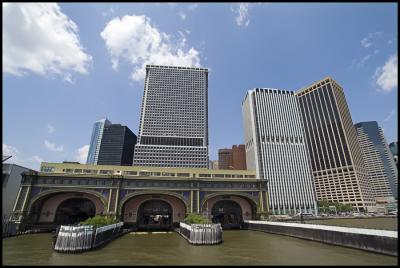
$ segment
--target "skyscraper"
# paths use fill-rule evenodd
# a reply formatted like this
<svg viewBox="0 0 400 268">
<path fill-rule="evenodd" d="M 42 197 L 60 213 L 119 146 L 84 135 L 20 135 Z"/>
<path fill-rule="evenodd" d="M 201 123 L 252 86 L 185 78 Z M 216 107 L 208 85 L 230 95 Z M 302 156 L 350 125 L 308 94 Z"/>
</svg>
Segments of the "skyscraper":
<svg viewBox="0 0 400 268">
<path fill-rule="evenodd" d="M 393 156 L 387 144 L 382 130 L 374 120 L 369 122 L 362 122 L 355 124 L 356 129 L 357 131 L 358 139 L 367 171 L 369 180 L 373 187 L 374 195 L 376 197 L 393 197 L 397 199 L 397 182 L 398 180 L 397 169 L 394 162 Z"/>
<path fill-rule="evenodd" d="M 256 170 L 257 178 L 268 180 L 268 191 L 269 209 L 271 214 L 293 214 L 301 212 L 318 213 L 309 157 L 305 143 L 304 133 L 297 101 L 294 92 L 282 90 L 258 88 L 254 90 L 249 90 L 242 104 L 247 169 Z"/>
<path fill-rule="evenodd" d="M 106 126 L 108 126 L 112 123 L 106 118 L 99 120 L 95 122 L 92 133 L 90 145 L 88 153 L 87 162 L 85 163 L 90 164 L 97 164 L 100 147 L 104 128 Z"/>
<path fill-rule="evenodd" d="M 128 166 L 132 166 L 133 159 L 134 153 L 134 149 L 137 139 L 136 135 L 127 127 L 119 124 L 112 124 L 104 127 L 98 159 L 98 165 L 109 165 Z"/>
<path fill-rule="evenodd" d="M 219 149 L 218 152 L 218 157 L 219 169 L 233 169 L 232 152 L 232 150 L 230 149 L 225 148 L 223 149 Z"/>
<path fill-rule="evenodd" d="M 246 170 L 246 156 L 245 147 L 242 143 L 241 145 L 233 145 L 231 149 L 220 149 L 218 150 L 219 164 L 219 169 L 227 169 L 242 170 Z"/>
<path fill-rule="evenodd" d="M 134 165 L 168 167 L 183 167 L 208 168 L 208 69 L 202 68 L 177 67 L 167 66 L 147 65 L 140 121 L 138 140 L 135 150 Z"/>
<path fill-rule="evenodd" d="M 332 78 L 328 77 L 298 91 L 297 95 L 300 105 L 300 109 L 305 129 L 306 138 L 306 142 L 310 156 L 317 196 L 318 200 L 325 200 L 350 204 L 355 208 L 366 210 L 371 206 L 375 206 L 374 195 L 369 183 L 360 148 L 357 139 L 357 134 L 352 122 L 351 116 L 346 101 L 343 90 Z"/>
<path fill-rule="evenodd" d="M 398 142 L 391 142 L 389 145 L 389 147 L 394 158 L 395 163 L 398 170 Z"/>
<path fill-rule="evenodd" d="M 246 163 L 246 155 L 244 143 L 239 145 L 233 145 L 232 150 L 232 158 L 233 168 L 236 170 L 247 170 Z"/>
</svg>

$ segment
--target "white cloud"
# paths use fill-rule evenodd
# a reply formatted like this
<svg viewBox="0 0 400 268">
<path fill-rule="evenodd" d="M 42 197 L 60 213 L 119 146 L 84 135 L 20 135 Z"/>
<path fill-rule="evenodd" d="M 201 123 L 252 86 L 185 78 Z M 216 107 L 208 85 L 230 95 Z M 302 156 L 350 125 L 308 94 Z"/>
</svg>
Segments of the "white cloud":
<svg viewBox="0 0 400 268">
<path fill-rule="evenodd" d="M 79 39 L 77 25 L 62 12 L 57 3 L 10 3 L 3 6 L 3 72 L 18 76 L 23 76 L 29 71 L 39 75 L 47 76 L 58 75 L 68 82 L 73 82 L 71 72 L 76 72 L 82 74 L 88 74 L 87 67 L 92 61 L 92 57 L 85 53 Z"/>
<path fill-rule="evenodd" d="M 33 156 L 29 159 L 31 162 L 38 163 L 42 163 L 44 160 L 39 156 L 35 155 Z"/>
<path fill-rule="evenodd" d="M 367 37 L 363 38 L 360 42 L 363 47 L 366 48 L 367 48 L 373 45 L 373 40 L 382 35 L 382 32 L 375 32 L 373 33 L 369 33 Z"/>
<path fill-rule="evenodd" d="M 48 124 L 47 126 L 48 130 L 49 135 L 50 134 L 54 133 L 55 129 L 52 125 Z"/>
<path fill-rule="evenodd" d="M 13 156 L 18 154 L 19 152 L 16 147 L 11 146 L 4 143 L 2 145 L 2 154 L 5 155 L 9 155 L 7 156 L 11 155 Z"/>
<path fill-rule="evenodd" d="M 243 26 L 247 27 L 249 25 L 250 21 L 248 17 L 249 7 L 250 9 L 251 5 L 250 3 L 238 3 L 236 7 L 237 8 L 231 8 L 231 12 L 232 11 L 237 14 L 235 18 L 235 20 L 238 26 Z"/>
<path fill-rule="evenodd" d="M 57 146 L 55 143 L 52 143 L 46 140 L 45 141 L 45 147 L 49 150 L 55 152 L 62 152 L 64 148 L 64 146 L 62 145 Z"/>
<path fill-rule="evenodd" d="M 182 11 L 181 11 L 178 13 L 182 20 L 185 20 L 186 18 L 186 14 Z"/>
<path fill-rule="evenodd" d="M 393 109 L 389 114 L 383 121 L 383 122 L 387 122 L 388 121 L 395 115 L 396 111 L 396 110 Z"/>
<path fill-rule="evenodd" d="M 6 163 L 14 163 L 23 166 L 25 163 L 25 161 L 21 158 L 19 150 L 16 147 L 3 143 L 2 148 L 3 148 L 2 153 L 3 155 L 8 156 L 13 156 L 7 160 Z"/>
<path fill-rule="evenodd" d="M 171 36 L 150 25 L 150 19 L 145 16 L 127 15 L 121 18 L 117 17 L 108 22 L 106 26 L 100 35 L 104 40 L 111 58 L 113 70 L 117 70 L 120 58 L 130 63 L 133 67 L 132 79 L 136 81 L 140 81 L 144 79 L 145 75 L 145 68 L 146 64 L 198 67 L 200 66 L 199 52 L 195 48 L 186 49 L 186 38 L 181 38 L 175 45 L 171 41 Z"/>
<path fill-rule="evenodd" d="M 20 152 L 17 148 L 3 143 L 3 155 L 11 155 L 12 157 L 4 162 L 7 163 L 15 164 L 35 170 L 39 170 L 40 163 L 44 161 L 40 156 L 34 155 L 30 157 L 28 157 L 24 154 Z"/>
<path fill-rule="evenodd" d="M 88 153 L 89 149 L 89 145 L 84 145 L 84 146 L 76 150 L 75 160 L 81 163 L 86 163 Z"/>
<path fill-rule="evenodd" d="M 358 62 L 357 62 L 356 66 L 359 68 L 360 68 L 364 67 L 366 62 L 371 58 L 371 55 L 369 54 L 365 56 Z"/>
<path fill-rule="evenodd" d="M 377 68 L 373 78 L 375 82 L 383 91 L 388 92 L 392 91 L 393 89 L 397 88 L 398 80 L 397 76 L 398 72 L 397 67 L 398 69 L 398 62 L 397 53 L 393 55 L 389 57 L 389 58 L 384 65 L 385 66 L 379 67 Z"/>
<path fill-rule="evenodd" d="M 189 5 L 188 9 L 190 10 L 194 10 L 195 9 L 199 6 L 198 5 L 196 2 L 195 4 Z"/>
<path fill-rule="evenodd" d="M 114 15 L 115 11 L 113 7 L 110 8 L 106 11 L 102 12 L 102 16 L 105 17 Z"/>
</svg>

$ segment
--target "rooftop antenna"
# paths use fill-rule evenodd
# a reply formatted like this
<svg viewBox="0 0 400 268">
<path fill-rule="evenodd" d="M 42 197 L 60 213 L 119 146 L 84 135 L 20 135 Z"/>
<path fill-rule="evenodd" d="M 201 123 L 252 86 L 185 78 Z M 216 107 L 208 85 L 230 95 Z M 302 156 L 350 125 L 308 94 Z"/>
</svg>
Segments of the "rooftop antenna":
<svg viewBox="0 0 400 268">
<path fill-rule="evenodd" d="M 8 156 L 7 155 L 3 155 L 2 158 L 2 162 L 4 162 L 10 158 L 12 157 L 12 155 Z"/>
</svg>

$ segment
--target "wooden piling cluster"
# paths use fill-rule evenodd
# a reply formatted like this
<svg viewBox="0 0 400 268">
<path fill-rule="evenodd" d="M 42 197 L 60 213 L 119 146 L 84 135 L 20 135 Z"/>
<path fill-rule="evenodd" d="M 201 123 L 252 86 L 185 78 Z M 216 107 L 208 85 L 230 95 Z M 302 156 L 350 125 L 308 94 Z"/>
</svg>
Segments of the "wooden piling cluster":
<svg viewBox="0 0 400 268">
<path fill-rule="evenodd" d="M 195 224 L 189 225 L 181 222 L 179 231 L 182 236 L 187 239 L 189 243 L 197 245 L 207 245 L 218 244 L 222 242 L 222 228 L 220 224 Z"/>
<path fill-rule="evenodd" d="M 60 226 L 54 245 L 54 250 L 58 252 L 69 253 L 77 253 L 90 250 L 96 248 L 109 241 L 117 237 L 120 233 L 123 222 L 113 224 L 97 228 L 95 228 L 91 225 L 85 226 Z"/>
</svg>

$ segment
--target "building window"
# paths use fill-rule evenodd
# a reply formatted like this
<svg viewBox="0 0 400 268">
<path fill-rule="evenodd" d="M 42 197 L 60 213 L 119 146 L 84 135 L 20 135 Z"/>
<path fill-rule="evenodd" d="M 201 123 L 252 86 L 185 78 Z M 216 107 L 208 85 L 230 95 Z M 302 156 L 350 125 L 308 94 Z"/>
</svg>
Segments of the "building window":
<svg viewBox="0 0 400 268">
<path fill-rule="evenodd" d="M 45 172 L 50 173 L 54 172 L 55 168 L 56 167 L 42 166 L 41 168 L 41 172 Z"/>
</svg>

